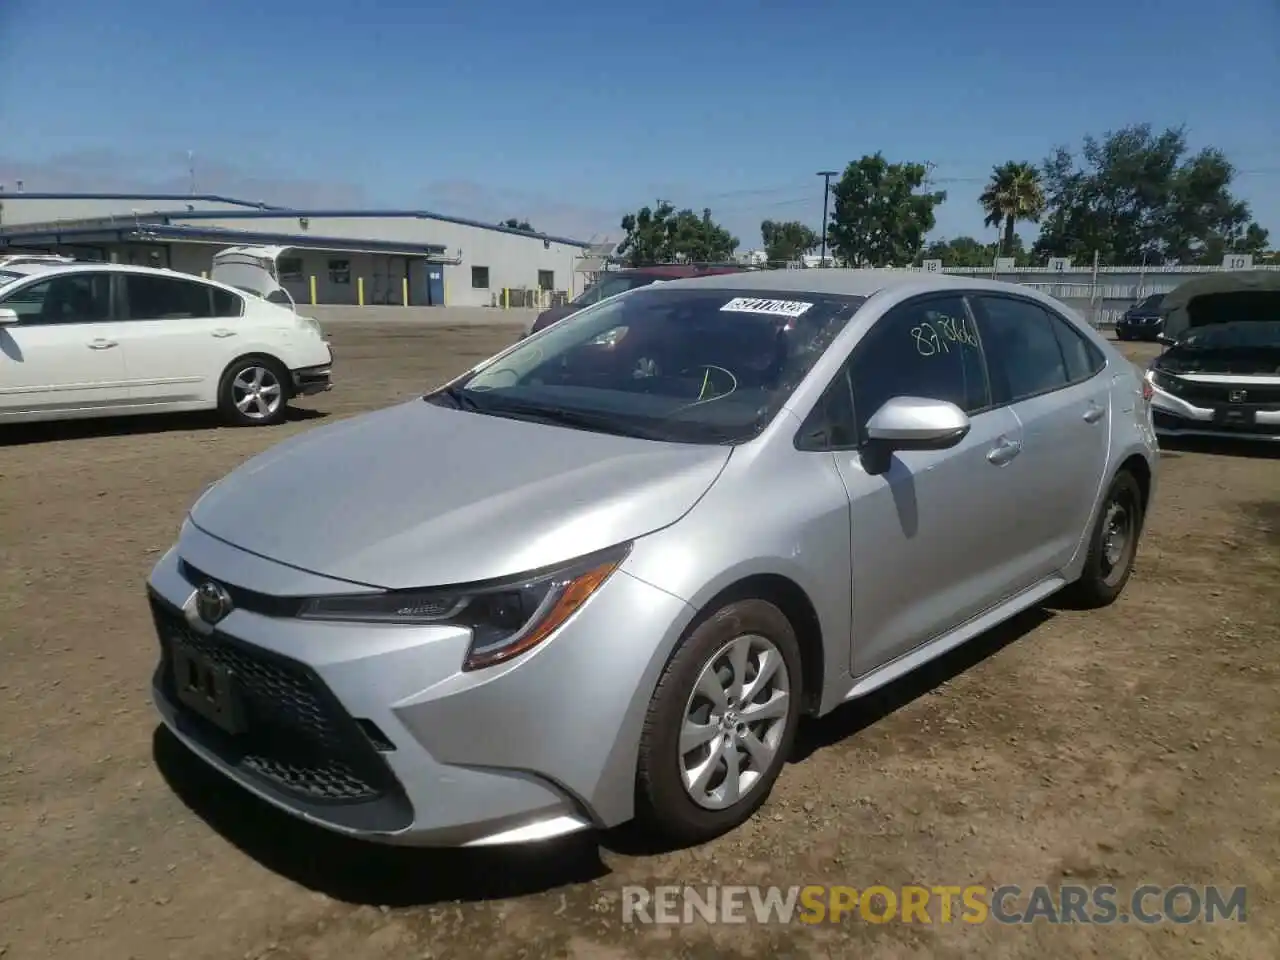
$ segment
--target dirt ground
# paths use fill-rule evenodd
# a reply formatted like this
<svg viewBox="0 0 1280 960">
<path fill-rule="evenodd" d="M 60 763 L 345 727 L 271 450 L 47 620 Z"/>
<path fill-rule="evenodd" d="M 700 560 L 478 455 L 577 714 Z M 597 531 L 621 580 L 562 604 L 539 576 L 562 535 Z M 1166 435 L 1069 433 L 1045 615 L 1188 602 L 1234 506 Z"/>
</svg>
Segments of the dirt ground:
<svg viewBox="0 0 1280 960">
<path fill-rule="evenodd" d="M 917 678 L 803 728 L 799 747 L 766 808 L 746 827 L 700 849 L 655 853 L 626 831 L 537 849 L 477 853 L 388 850 L 335 839 L 282 816 L 205 772 L 159 730 L 146 693 L 157 650 L 142 591 L 149 568 L 175 537 L 182 514 L 206 484 L 286 435 L 418 393 L 510 341 L 514 328 L 335 327 L 338 385 L 278 430 L 230 430 L 199 417 L 76 424 L 0 432 L 0 957 L 18 958 L 357 960 L 380 958 L 957 957 L 1280 957 L 1280 664 L 1280 464 L 1274 452 L 1182 447 L 1165 453 L 1158 497 L 1130 586 L 1113 608 L 1088 614 L 1048 606 L 970 644 Z M 624 926 L 619 901 L 625 884 L 1054 884 L 1068 880 L 1129 890 L 1143 883 L 1248 886 L 1246 923 L 1027 927 L 846 922 L 840 926 Z"/>
</svg>

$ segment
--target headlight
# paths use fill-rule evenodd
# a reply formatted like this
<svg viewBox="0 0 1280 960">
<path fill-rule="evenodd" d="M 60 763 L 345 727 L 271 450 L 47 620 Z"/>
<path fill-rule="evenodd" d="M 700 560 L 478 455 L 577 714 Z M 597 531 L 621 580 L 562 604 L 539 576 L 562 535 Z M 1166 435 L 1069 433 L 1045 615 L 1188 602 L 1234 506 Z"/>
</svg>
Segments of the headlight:
<svg viewBox="0 0 1280 960">
<path fill-rule="evenodd" d="M 473 633 L 462 670 L 473 670 L 505 662 L 537 646 L 561 625 L 598 590 L 629 553 L 629 543 L 557 567 L 491 583 L 435 589 L 391 591 L 375 594 L 311 598 L 304 601 L 298 615 L 304 619 L 412 625 L 447 625 L 465 627 Z"/>
<path fill-rule="evenodd" d="M 1182 384 L 1177 378 L 1160 370 L 1153 369 L 1149 371 L 1150 379 L 1153 385 L 1165 392 L 1176 395 L 1181 392 Z"/>
</svg>

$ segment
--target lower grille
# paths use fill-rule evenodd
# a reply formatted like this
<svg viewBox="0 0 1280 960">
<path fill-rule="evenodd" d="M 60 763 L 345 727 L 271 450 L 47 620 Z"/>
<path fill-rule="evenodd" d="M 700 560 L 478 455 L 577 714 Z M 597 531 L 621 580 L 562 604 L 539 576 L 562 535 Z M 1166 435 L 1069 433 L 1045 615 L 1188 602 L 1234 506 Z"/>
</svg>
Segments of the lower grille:
<svg viewBox="0 0 1280 960">
<path fill-rule="evenodd" d="M 230 765 L 293 796 L 320 803 L 356 803 L 376 801 L 395 789 L 394 778 L 355 720 L 346 713 L 317 675 L 304 665 L 216 632 L 206 637 L 192 631 L 181 614 L 153 596 L 152 607 L 163 652 L 156 682 L 180 715 L 187 733 Z M 172 666 L 174 641 L 233 674 L 245 715 L 243 732 L 231 736 L 187 708 L 178 697 Z"/>
<path fill-rule="evenodd" d="M 1280 425 L 1259 423 L 1245 424 L 1244 425 L 1182 418 L 1159 410 L 1153 410 L 1153 424 L 1156 429 L 1169 431 L 1190 430 L 1218 434 L 1225 437 L 1243 435 L 1249 435 L 1263 437 L 1280 437 Z"/>
</svg>

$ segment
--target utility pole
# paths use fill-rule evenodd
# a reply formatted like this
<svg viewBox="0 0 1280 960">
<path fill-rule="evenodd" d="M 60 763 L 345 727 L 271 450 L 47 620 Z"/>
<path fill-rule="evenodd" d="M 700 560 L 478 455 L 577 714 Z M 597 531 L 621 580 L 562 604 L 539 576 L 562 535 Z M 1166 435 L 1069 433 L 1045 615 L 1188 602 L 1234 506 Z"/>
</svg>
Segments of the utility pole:
<svg viewBox="0 0 1280 960">
<path fill-rule="evenodd" d="M 825 267 L 828 232 L 828 207 L 830 188 L 830 179 L 834 176 L 838 175 L 838 171 L 821 171 L 816 174 L 824 179 L 824 194 L 822 228 L 822 241 L 819 267 Z"/>
</svg>

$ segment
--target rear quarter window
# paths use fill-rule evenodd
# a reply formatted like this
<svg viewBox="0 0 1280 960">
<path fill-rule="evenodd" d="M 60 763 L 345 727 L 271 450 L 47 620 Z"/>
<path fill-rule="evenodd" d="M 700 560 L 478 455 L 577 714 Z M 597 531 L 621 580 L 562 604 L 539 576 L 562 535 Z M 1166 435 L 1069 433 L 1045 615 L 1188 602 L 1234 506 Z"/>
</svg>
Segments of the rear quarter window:
<svg viewBox="0 0 1280 960">
<path fill-rule="evenodd" d="M 1106 361 L 1103 353 L 1068 321 L 1050 310 L 1044 310 L 1050 318 L 1064 357 L 1069 382 L 1076 383 L 1089 379 L 1097 374 L 1105 367 Z"/>
</svg>

